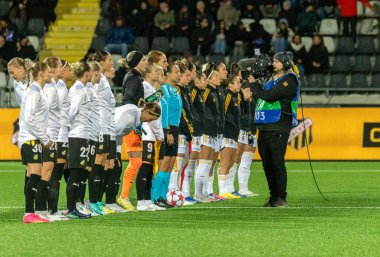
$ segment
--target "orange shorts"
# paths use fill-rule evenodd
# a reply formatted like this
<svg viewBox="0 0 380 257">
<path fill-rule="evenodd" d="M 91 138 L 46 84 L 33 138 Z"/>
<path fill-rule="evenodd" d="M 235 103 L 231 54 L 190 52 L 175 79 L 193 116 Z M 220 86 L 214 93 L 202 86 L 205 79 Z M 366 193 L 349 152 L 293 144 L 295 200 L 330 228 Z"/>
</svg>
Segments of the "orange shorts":
<svg viewBox="0 0 380 257">
<path fill-rule="evenodd" d="M 123 141 L 125 145 L 127 154 L 128 153 L 131 152 L 135 152 L 142 151 L 142 139 L 140 135 L 137 135 L 133 130 L 132 132 L 125 136 L 124 135 Z"/>
</svg>

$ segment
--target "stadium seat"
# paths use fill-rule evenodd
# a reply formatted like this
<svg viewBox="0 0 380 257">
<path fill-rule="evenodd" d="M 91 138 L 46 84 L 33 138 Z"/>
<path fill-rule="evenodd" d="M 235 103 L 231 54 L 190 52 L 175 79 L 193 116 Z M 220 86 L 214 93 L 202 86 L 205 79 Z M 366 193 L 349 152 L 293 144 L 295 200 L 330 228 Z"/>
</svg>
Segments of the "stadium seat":
<svg viewBox="0 0 380 257">
<path fill-rule="evenodd" d="M 373 69 L 372 68 L 370 61 L 370 57 L 367 55 L 357 55 L 354 60 L 354 63 L 352 69 L 353 72 L 369 72 Z"/>
<path fill-rule="evenodd" d="M 354 53 L 355 48 L 353 38 L 349 37 L 339 37 L 338 40 L 336 48 L 336 53 L 341 54 L 350 54 Z"/>
<path fill-rule="evenodd" d="M 312 38 L 310 37 L 305 37 L 307 36 L 300 38 L 302 39 L 302 43 L 303 43 L 306 49 L 306 51 L 309 51 L 312 45 Z"/>
<path fill-rule="evenodd" d="M 357 13 L 358 17 L 360 17 L 364 16 L 364 8 L 365 8 L 363 4 L 359 1 L 357 1 Z"/>
<path fill-rule="evenodd" d="M 113 62 L 115 70 L 118 70 L 119 66 L 119 62 L 118 62 L 121 58 L 122 60 L 122 56 L 118 54 L 111 54 L 111 55 Z"/>
<path fill-rule="evenodd" d="M 356 53 L 359 54 L 373 54 L 375 51 L 375 46 L 373 37 L 365 36 L 363 37 L 358 37 L 357 40 L 357 46 Z"/>
<path fill-rule="evenodd" d="M 32 18 L 30 19 L 29 19 L 27 27 L 27 33 L 31 35 L 35 35 L 39 37 L 41 37 L 43 36 L 45 32 L 45 28 L 43 19 L 37 18 Z"/>
<path fill-rule="evenodd" d="M 378 35 L 379 33 L 379 24 L 377 19 L 363 19 L 359 21 L 357 27 L 358 34 L 363 35 Z"/>
<path fill-rule="evenodd" d="M 253 19 L 248 18 L 245 18 L 241 19 L 241 20 L 245 27 L 248 33 L 249 31 L 250 33 L 251 27 L 250 29 L 250 24 L 254 23 L 256 21 Z"/>
<path fill-rule="evenodd" d="M 321 89 L 326 88 L 326 81 L 325 77 L 327 77 L 323 74 L 312 74 L 307 77 L 307 84 L 306 88 L 310 88 Z"/>
<path fill-rule="evenodd" d="M 339 30 L 338 23 L 336 19 L 332 19 L 328 18 L 327 19 L 323 19 L 320 26 L 319 33 L 321 35 L 330 35 L 334 36 L 339 34 Z"/>
<path fill-rule="evenodd" d="M 101 35 L 105 35 L 110 27 L 112 26 L 112 21 L 110 19 L 106 18 L 103 18 L 99 20 L 96 28 L 96 34 Z"/>
<path fill-rule="evenodd" d="M 136 50 L 140 51 L 144 53 L 148 53 L 149 49 L 149 42 L 147 37 L 136 37 L 133 44 L 132 43 L 132 47 L 135 51 Z"/>
<path fill-rule="evenodd" d="M 186 54 L 190 52 L 190 48 L 189 39 L 186 37 L 174 37 L 172 41 L 171 49 L 171 53 Z"/>
<path fill-rule="evenodd" d="M 92 40 L 91 47 L 92 48 L 93 48 L 98 51 L 101 50 L 103 50 L 105 46 L 106 45 L 104 36 L 94 36 Z"/>
<path fill-rule="evenodd" d="M 379 88 L 380 90 L 380 73 L 376 73 L 372 74 L 372 77 L 370 87 L 373 88 Z"/>
<path fill-rule="evenodd" d="M 11 5 L 12 7 L 12 2 L 10 1 L 0 1 L 0 17 L 5 16 L 7 16 L 9 12 Z"/>
<path fill-rule="evenodd" d="M 0 107 L 4 107 L 5 93 L 7 88 L 7 84 L 6 81 L 7 83 L 6 74 L 4 72 L 0 72 Z"/>
<path fill-rule="evenodd" d="M 35 36 L 29 35 L 31 36 L 27 36 L 30 42 L 30 43 L 34 48 L 36 52 L 39 52 L 41 49 L 41 47 L 39 39 L 37 36 Z"/>
<path fill-rule="evenodd" d="M 372 68 L 372 71 L 375 72 L 380 72 L 380 56 L 377 55 L 375 58 L 375 62 Z"/>
<path fill-rule="evenodd" d="M 369 87 L 368 81 L 367 78 L 367 74 L 365 73 L 355 73 L 351 75 L 351 79 L 349 87 L 352 89 L 356 88 L 359 89 L 365 89 Z"/>
<path fill-rule="evenodd" d="M 323 37 L 324 45 L 325 45 L 327 49 L 329 54 L 330 54 L 334 53 L 336 48 L 335 43 L 333 37 L 325 36 Z"/>
<path fill-rule="evenodd" d="M 334 57 L 334 59 L 333 64 L 331 70 L 334 73 L 349 73 L 351 70 L 351 61 L 349 56 L 345 55 L 338 55 Z"/>
<path fill-rule="evenodd" d="M 364 11 L 364 16 L 367 17 L 378 17 L 378 14 L 372 10 L 368 8 L 365 8 L 363 5 Z M 372 5 L 377 4 L 379 4 L 379 2 L 377 1 L 370 1 L 370 2 Z"/>
<path fill-rule="evenodd" d="M 341 73 L 334 73 L 330 75 L 330 79 L 329 88 L 332 90 L 342 88 L 348 88 L 346 75 Z"/>
<path fill-rule="evenodd" d="M 273 35 L 276 31 L 276 21 L 273 19 L 261 19 L 260 22 L 260 24 L 262 24 L 264 28 L 269 34 Z"/>
<path fill-rule="evenodd" d="M 25 30 L 25 25 L 24 21 L 20 18 L 15 18 L 11 20 L 16 26 L 19 34 L 23 34 Z"/>
<path fill-rule="evenodd" d="M 158 50 L 162 52 L 167 53 L 170 51 L 170 47 L 169 40 L 167 37 L 154 37 L 153 39 L 152 46 L 152 50 Z"/>
</svg>

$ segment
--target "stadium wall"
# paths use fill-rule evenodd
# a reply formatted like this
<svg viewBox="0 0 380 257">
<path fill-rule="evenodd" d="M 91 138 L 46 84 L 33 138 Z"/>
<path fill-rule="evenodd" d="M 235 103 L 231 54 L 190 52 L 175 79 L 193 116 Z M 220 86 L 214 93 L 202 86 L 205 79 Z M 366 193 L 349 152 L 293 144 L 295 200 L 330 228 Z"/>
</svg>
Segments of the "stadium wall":
<svg viewBox="0 0 380 257">
<path fill-rule="evenodd" d="M 300 121 L 299 125 L 292 131 L 290 138 L 286 156 L 286 160 L 307 160 L 306 141 L 310 142 L 309 148 L 312 160 L 380 160 L 380 108 L 359 108 L 354 107 L 350 108 L 304 108 L 305 121 L 301 119 L 302 115 L 300 109 L 298 115 Z M 19 109 L 0 109 L 0 160 L 20 160 L 20 153 L 18 147 L 12 143 L 12 136 L 15 140 L 14 129 L 14 124 L 19 115 Z M 124 148 L 122 155 L 125 160 L 127 156 Z M 255 159 L 259 158 L 258 154 L 255 154 Z"/>
</svg>

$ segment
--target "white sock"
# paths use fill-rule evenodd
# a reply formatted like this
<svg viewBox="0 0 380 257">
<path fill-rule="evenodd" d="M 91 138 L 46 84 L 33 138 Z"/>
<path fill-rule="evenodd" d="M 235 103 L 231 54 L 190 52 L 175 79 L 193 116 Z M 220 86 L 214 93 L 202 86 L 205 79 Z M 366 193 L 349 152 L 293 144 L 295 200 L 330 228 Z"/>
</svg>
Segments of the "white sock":
<svg viewBox="0 0 380 257">
<path fill-rule="evenodd" d="M 250 169 L 252 161 L 252 152 L 244 152 L 242 156 L 241 161 L 238 172 L 239 190 L 239 192 L 245 192 L 249 191 L 248 187 L 248 183 L 250 175 L 251 170 Z"/>
<path fill-rule="evenodd" d="M 168 189 L 170 190 L 174 190 L 179 188 L 178 185 L 178 172 L 173 170 L 170 175 L 170 180 Z"/>
<path fill-rule="evenodd" d="M 177 167 L 177 169 L 179 173 L 182 172 L 184 158 L 182 157 L 176 157 Z"/>
<path fill-rule="evenodd" d="M 227 180 L 226 175 L 218 175 L 218 179 L 219 191 L 219 195 L 221 195 L 227 192 L 226 189 L 226 182 Z"/>
<path fill-rule="evenodd" d="M 213 187 L 214 179 L 214 175 L 208 178 L 207 195 L 208 193 L 208 195 L 213 193 L 214 192 Z"/>
<path fill-rule="evenodd" d="M 200 160 L 195 175 L 195 195 L 197 196 L 201 196 L 203 193 L 204 182 L 207 185 L 208 176 L 210 169 L 212 165 L 212 161 L 206 160 Z"/>
<path fill-rule="evenodd" d="M 228 182 L 228 186 L 227 188 L 228 192 L 231 192 L 229 193 L 235 192 L 234 183 L 235 178 L 237 171 L 238 166 L 235 162 L 229 171 L 230 178 Z"/>
<path fill-rule="evenodd" d="M 188 164 L 184 172 L 184 178 L 182 186 L 182 191 L 184 195 L 185 198 L 189 196 L 190 196 L 191 181 L 192 179 L 193 173 L 195 169 L 196 160 L 189 160 Z"/>
</svg>

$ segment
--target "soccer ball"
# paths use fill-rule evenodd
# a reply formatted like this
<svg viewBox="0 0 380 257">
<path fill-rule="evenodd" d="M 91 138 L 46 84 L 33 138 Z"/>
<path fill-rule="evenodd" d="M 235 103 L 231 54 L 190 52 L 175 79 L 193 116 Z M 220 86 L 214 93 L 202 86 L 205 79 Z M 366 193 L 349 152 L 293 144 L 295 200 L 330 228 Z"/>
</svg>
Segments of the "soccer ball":
<svg viewBox="0 0 380 257">
<path fill-rule="evenodd" d="M 183 193 L 179 190 L 171 190 L 173 191 L 169 191 L 166 196 L 166 200 L 167 204 L 168 204 L 175 207 L 179 207 L 183 206 L 184 201 L 184 197 Z"/>
</svg>

